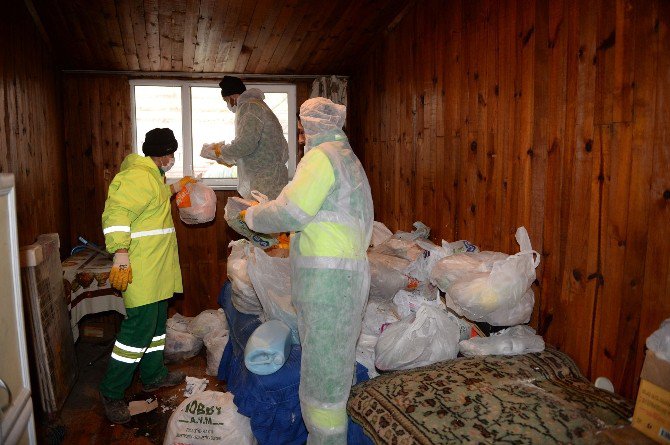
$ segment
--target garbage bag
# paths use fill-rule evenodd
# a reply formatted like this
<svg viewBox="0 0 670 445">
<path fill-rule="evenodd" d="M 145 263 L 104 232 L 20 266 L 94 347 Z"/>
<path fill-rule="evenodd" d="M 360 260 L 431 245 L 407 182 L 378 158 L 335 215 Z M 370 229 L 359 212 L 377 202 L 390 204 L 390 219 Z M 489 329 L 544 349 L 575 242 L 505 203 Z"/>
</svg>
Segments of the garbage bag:
<svg viewBox="0 0 670 445">
<path fill-rule="evenodd" d="M 541 336 L 537 335 L 531 327 L 524 325 L 519 325 L 508 328 L 493 334 L 488 337 L 474 337 L 470 339 L 461 341 L 459 344 L 460 353 L 466 356 L 487 355 L 515 355 L 527 353 L 541 352 L 545 349 L 545 343 Z"/>
<path fill-rule="evenodd" d="M 368 252 L 368 258 L 371 277 L 369 295 L 371 299 L 382 301 L 390 301 L 397 292 L 402 289 L 414 289 L 418 286 L 418 282 L 403 272 L 410 264 L 407 260 L 389 255 L 372 252 Z"/>
<path fill-rule="evenodd" d="M 647 348 L 651 350 L 660 359 L 670 362 L 670 318 L 669 318 L 662 322 L 659 328 L 647 338 L 646 343 Z"/>
<path fill-rule="evenodd" d="M 246 240 L 232 241 L 228 246 L 232 248 L 227 260 L 227 274 L 232 286 L 232 302 L 235 308 L 240 312 L 246 314 L 257 315 L 262 314 L 263 310 L 248 273 L 247 267 L 248 261 L 247 251 L 251 243 Z"/>
<path fill-rule="evenodd" d="M 227 393 L 212 391 L 204 391 L 184 400 L 175 410 L 171 416 L 168 424 L 163 445 L 253 445 L 257 443 L 251 430 L 249 418 L 239 414 L 231 393 Z"/>
<path fill-rule="evenodd" d="M 433 306 L 445 310 L 446 308 L 440 299 L 432 298 L 434 299 L 427 299 L 420 291 L 410 292 L 403 290 L 399 290 L 393 298 L 393 302 L 396 306 L 398 315 L 403 318 L 413 313 L 416 313 L 421 306 Z"/>
<path fill-rule="evenodd" d="M 176 331 L 183 332 L 188 332 L 188 328 L 190 324 L 194 317 L 186 317 L 176 312 L 172 317 L 167 320 L 166 324 L 166 328 L 172 329 Z"/>
<path fill-rule="evenodd" d="M 248 208 L 255 203 L 255 201 L 247 200 L 237 197 L 229 197 L 224 210 L 224 218 L 229 227 L 250 241 L 253 245 L 262 249 L 266 249 L 280 243 L 276 235 L 269 234 L 263 234 L 252 231 L 240 217 L 240 212 Z"/>
<path fill-rule="evenodd" d="M 199 338 L 204 338 L 209 332 L 217 330 L 223 330 L 227 331 L 228 329 L 227 321 L 223 309 L 209 309 L 203 311 L 195 317 L 193 319 L 189 325 L 189 332 Z"/>
<path fill-rule="evenodd" d="M 281 320 L 291 329 L 292 344 L 299 344 L 297 317 L 296 310 L 292 303 L 291 292 L 291 267 L 289 258 L 269 256 L 265 251 L 256 247 L 250 247 L 247 269 L 251 280 L 261 303 L 266 320 Z"/>
<path fill-rule="evenodd" d="M 379 374 L 376 369 L 374 364 L 375 360 L 375 347 L 378 340 L 378 336 L 366 334 L 361 332 L 356 345 L 356 361 L 365 367 L 368 371 L 368 377 L 371 379 L 377 377 Z"/>
<path fill-rule="evenodd" d="M 166 328 L 166 340 L 164 352 L 164 357 L 167 362 L 175 362 L 185 360 L 193 357 L 199 353 L 203 345 L 203 340 L 188 332 L 176 330 L 167 325 Z"/>
<path fill-rule="evenodd" d="M 179 211 L 180 219 L 187 224 L 199 224 L 208 222 L 214 219 L 216 212 L 216 196 L 214 191 L 209 187 L 200 182 L 186 184 L 177 194 L 175 199 Z"/>
<path fill-rule="evenodd" d="M 224 350 L 229 338 L 228 330 L 225 330 L 220 328 L 210 332 L 204 336 L 203 341 L 207 355 L 207 361 L 206 374 L 213 376 L 217 376 L 219 367 Z"/>
<path fill-rule="evenodd" d="M 431 273 L 431 278 L 448 296 L 446 304 L 456 312 L 474 321 L 483 321 L 494 325 L 510 326 L 512 322 L 529 316 L 528 305 L 531 300 L 526 294 L 536 277 L 535 270 L 540 261 L 540 255 L 532 249 L 527 231 L 523 226 L 516 231 L 516 239 L 522 249 L 516 254 L 510 255 L 494 252 L 464 253 L 445 257 L 436 264 Z M 494 312 L 493 320 L 488 317 Z"/>
<path fill-rule="evenodd" d="M 458 353 L 458 343 L 460 336 L 460 328 L 446 312 L 439 308 L 428 306 L 422 306 L 417 311 L 397 322 L 390 325 L 381 333 L 375 348 L 375 365 L 380 371 L 409 369 L 427 365 L 441 361 L 455 358 Z"/>
<path fill-rule="evenodd" d="M 427 239 L 430 234 L 430 228 L 421 222 L 417 220 L 412 226 L 416 229 L 411 232 L 407 232 L 399 231 L 394 234 L 394 238 L 413 241 L 422 238 Z"/>
<path fill-rule="evenodd" d="M 392 232 L 382 223 L 374 220 L 373 225 L 373 230 L 370 245 L 375 246 L 381 244 L 389 239 L 393 236 Z"/>
<path fill-rule="evenodd" d="M 370 335 L 379 336 L 386 326 L 398 321 L 401 319 L 394 304 L 390 301 L 383 301 L 385 302 L 369 300 L 363 315 L 362 326 L 361 332 Z"/>
</svg>

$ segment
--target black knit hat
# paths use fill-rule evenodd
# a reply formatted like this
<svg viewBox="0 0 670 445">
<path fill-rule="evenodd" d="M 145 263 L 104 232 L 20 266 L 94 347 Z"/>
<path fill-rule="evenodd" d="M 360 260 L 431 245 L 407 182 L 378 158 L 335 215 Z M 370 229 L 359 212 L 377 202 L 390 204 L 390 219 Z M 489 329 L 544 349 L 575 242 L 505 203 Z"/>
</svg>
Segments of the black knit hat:
<svg viewBox="0 0 670 445">
<path fill-rule="evenodd" d="M 244 84 L 239 78 L 231 76 L 224 76 L 219 85 L 221 89 L 221 93 L 222 97 L 224 97 L 236 94 L 240 94 L 247 90 Z"/>
<path fill-rule="evenodd" d="M 146 133 L 145 140 L 142 146 L 142 150 L 145 155 L 158 157 L 168 155 L 175 152 L 177 150 L 178 144 L 173 132 L 168 128 L 155 128 Z"/>
</svg>

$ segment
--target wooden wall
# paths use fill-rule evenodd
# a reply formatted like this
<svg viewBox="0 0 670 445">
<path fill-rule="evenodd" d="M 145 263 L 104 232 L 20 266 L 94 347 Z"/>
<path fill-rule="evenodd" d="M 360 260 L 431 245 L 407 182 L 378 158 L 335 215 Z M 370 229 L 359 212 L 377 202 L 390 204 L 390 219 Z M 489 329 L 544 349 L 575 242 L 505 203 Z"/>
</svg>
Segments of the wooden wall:
<svg viewBox="0 0 670 445">
<path fill-rule="evenodd" d="M 670 313 L 670 39 L 670 2 L 666 0 L 531 0 L 496 0 L 458 1 L 421 0 L 369 55 L 350 83 L 352 139 L 370 177 L 377 218 L 393 230 L 410 228 L 413 221 L 420 220 L 433 228 L 432 239 L 468 239 L 486 249 L 516 253 L 515 228 L 526 225 L 534 248 L 543 254 L 536 287 L 536 311 L 532 322 L 548 342 L 570 354 L 588 377 L 608 376 L 622 394 L 635 398 L 646 338 Z"/>
<path fill-rule="evenodd" d="M 70 205 L 71 230 L 69 234 L 71 241 L 76 244 L 76 238 L 80 235 L 93 242 L 104 245 L 101 223 L 101 218 L 109 184 L 118 171 L 124 158 L 132 152 L 132 139 L 130 89 L 129 80 L 126 76 L 106 75 L 65 75 L 64 80 L 64 113 L 65 141 L 69 166 L 68 186 Z M 217 191 L 217 216 L 212 223 L 196 226 L 188 226 L 181 221 L 173 203 L 173 217 L 176 227 L 184 286 L 184 294 L 177 297 L 171 304 L 172 309 L 187 315 L 196 315 L 205 309 L 218 307 L 216 300 L 222 284 L 226 279 L 226 261 L 229 251 L 227 243 L 240 237 L 226 226 L 223 216 L 223 211 L 228 197 L 238 195 L 233 191 Z M 300 104 L 309 96 L 311 81 L 299 81 L 297 85 L 297 99 Z"/>
<path fill-rule="evenodd" d="M 0 112 L 0 172 L 15 174 L 17 202 L 18 234 L 20 245 L 32 244 L 40 233 L 58 232 L 61 236 L 62 252 L 68 252 L 68 206 L 66 178 L 66 166 L 62 133 L 62 119 L 60 113 L 60 80 L 48 46 L 42 38 L 22 2 L 10 2 L 4 6 L 0 21 Z"/>
</svg>

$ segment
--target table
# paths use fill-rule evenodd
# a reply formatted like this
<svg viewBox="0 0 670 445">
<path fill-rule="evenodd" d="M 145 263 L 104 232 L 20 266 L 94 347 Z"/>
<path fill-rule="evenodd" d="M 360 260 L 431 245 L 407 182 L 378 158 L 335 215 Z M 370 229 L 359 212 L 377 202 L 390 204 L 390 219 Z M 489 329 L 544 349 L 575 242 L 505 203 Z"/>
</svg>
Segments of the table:
<svg viewBox="0 0 670 445">
<path fill-rule="evenodd" d="M 63 274 L 63 281 L 66 299 L 70 313 L 70 322 L 75 342 L 79 336 L 78 322 L 86 315 L 113 310 L 125 316 L 126 312 L 121 292 L 112 288 L 108 280 L 112 264 L 112 259 L 100 253 L 86 249 L 71 256 L 62 262 Z"/>
</svg>

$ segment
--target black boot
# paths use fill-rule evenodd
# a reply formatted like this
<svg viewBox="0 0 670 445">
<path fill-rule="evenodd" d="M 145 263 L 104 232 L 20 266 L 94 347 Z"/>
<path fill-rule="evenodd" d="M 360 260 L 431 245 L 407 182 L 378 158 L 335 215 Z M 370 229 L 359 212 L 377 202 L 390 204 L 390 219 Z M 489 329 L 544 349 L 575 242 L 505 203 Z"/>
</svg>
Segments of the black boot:
<svg viewBox="0 0 670 445">
<path fill-rule="evenodd" d="M 128 407 L 123 399 L 117 400 L 108 398 L 101 394 L 100 394 L 107 418 L 113 423 L 118 424 L 122 424 L 126 423 L 131 420 L 131 416 Z"/>
<path fill-rule="evenodd" d="M 163 379 L 153 383 L 149 384 L 143 384 L 143 390 L 146 392 L 152 392 L 164 387 L 170 387 L 178 385 L 183 382 L 185 378 L 185 374 L 180 371 L 174 371 L 168 373 Z"/>
</svg>

